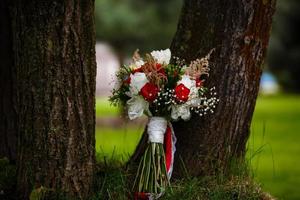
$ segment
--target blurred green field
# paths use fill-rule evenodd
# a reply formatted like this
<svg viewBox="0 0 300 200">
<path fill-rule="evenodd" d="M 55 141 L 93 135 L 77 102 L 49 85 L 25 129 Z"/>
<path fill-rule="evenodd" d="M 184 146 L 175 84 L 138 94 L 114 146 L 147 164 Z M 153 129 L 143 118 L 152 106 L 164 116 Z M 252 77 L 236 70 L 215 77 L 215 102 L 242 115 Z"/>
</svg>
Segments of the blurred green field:
<svg viewBox="0 0 300 200">
<path fill-rule="evenodd" d="M 300 198 L 300 162 L 299 158 L 300 154 L 300 148 L 299 144 L 300 140 L 300 96 L 278 96 L 274 97 L 261 97 L 258 99 L 251 130 L 251 137 L 248 144 L 248 157 L 250 158 L 253 154 L 257 154 L 251 161 L 254 172 L 258 180 L 262 183 L 264 188 L 272 194 L 282 199 L 299 200 Z"/>
<path fill-rule="evenodd" d="M 248 159 L 251 163 L 256 179 L 262 184 L 264 189 L 280 199 L 284 199 L 293 200 L 300 199 L 300 162 L 299 158 L 300 152 L 300 147 L 298 143 L 300 140 L 300 96 L 292 95 L 278 95 L 280 96 L 259 97 L 257 103 L 251 130 L 251 135 L 248 144 L 248 151 L 247 155 Z M 138 142 L 144 126 L 140 125 L 134 128 L 128 126 L 123 128 L 111 127 L 102 128 L 98 127 L 96 133 L 96 147 L 99 161 L 104 158 L 121 160 L 125 161 L 133 151 Z M 97 117 L 118 116 L 118 110 L 114 108 L 104 99 L 98 99 L 96 107 Z"/>
</svg>

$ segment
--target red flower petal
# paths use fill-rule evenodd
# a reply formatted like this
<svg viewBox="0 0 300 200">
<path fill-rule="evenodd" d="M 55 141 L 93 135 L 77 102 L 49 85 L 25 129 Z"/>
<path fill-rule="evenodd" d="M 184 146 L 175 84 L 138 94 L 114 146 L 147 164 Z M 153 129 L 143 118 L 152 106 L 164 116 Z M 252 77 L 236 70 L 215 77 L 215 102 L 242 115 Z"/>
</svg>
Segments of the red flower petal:
<svg viewBox="0 0 300 200">
<path fill-rule="evenodd" d="M 150 102 L 154 101 L 156 98 L 158 94 L 159 88 L 154 84 L 148 82 L 148 83 L 145 84 L 141 89 L 140 93 L 144 98 L 146 100 Z"/>
<path fill-rule="evenodd" d="M 179 102 L 180 101 L 186 102 L 188 99 L 190 91 L 190 89 L 189 89 L 181 83 L 182 84 L 180 84 L 175 87 L 175 92 L 176 98 Z"/>
<path fill-rule="evenodd" d="M 203 85 L 203 81 L 199 79 L 196 79 L 196 87 L 201 87 Z"/>
</svg>

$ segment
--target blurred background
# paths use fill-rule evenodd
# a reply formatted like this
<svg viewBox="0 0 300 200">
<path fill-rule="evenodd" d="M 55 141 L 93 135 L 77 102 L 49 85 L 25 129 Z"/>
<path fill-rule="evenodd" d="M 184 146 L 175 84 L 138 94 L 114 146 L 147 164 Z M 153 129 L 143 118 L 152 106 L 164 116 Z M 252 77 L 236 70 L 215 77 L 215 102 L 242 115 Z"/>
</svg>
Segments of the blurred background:
<svg viewBox="0 0 300 200">
<path fill-rule="evenodd" d="M 300 98 L 300 5 L 300 0 L 277 0 L 277 10 L 275 14 L 268 52 L 261 81 L 260 93 L 257 103 L 252 124 L 247 156 L 256 180 L 261 183 L 264 189 L 280 199 L 300 199 L 300 162 L 299 158 L 300 152 Z M 114 75 L 119 66 L 129 62 L 132 53 L 138 47 L 143 53 L 155 49 L 164 49 L 169 47 L 176 28 L 183 0 L 96 0 L 96 27 L 97 43 L 96 47 L 97 65 L 97 90 L 96 111 L 97 119 L 96 140 L 97 160 L 111 159 L 121 162 L 126 162 L 139 140 L 145 124 L 143 120 L 133 123 L 123 121 L 119 116 L 119 109 L 111 106 L 107 99 L 114 84 Z"/>
</svg>

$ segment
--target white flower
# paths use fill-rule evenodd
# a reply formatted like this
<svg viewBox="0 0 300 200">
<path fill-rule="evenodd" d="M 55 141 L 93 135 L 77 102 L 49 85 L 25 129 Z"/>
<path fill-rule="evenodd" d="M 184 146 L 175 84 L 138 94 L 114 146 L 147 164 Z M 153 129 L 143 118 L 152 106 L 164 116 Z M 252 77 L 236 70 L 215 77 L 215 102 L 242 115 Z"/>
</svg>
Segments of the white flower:
<svg viewBox="0 0 300 200">
<path fill-rule="evenodd" d="M 195 86 L 192 86 L 190 89 L 189 99 L 192 99 L 200 97 L 199 96 L 199 92 L 197 91 L 200 89 Z"/>
<path fill-rule="evenodd" d="M 202 104 L 202 100 L 201 99 L 197 97 L 198 98 L 194 98 L 192 99 L 188 102 L 187 103 L 192 107 L 196 107 Z"/>
<path fill-rule="evenodd" d="M 196 86 L 196 81 L 192 79 L 191 79 L 189 75 L 183 75 L 181 79 L 177 84 L 182 84 L 190 90 L 189 97 L 189 99 L 196 98 L 199 96 L 198 93 L 198 88 Z"/>
<path fill-rule="evenodd" d="M 167 50 L 153 51 L 152 50 L 151 54 L 154 59 L 156 59 L 157 62 L 163 64 L 169 64 L 171 56 L 171 52 L 170 49 L 165 49 Z"/>
<path fill-rule="evenodd" d="M 144 98 L 138 95 L 131 98 L 131 99 L 127 101 L 128 109 L 128 115 L 130 120 L 132 120 L 142 116 L 144 112 L 145 111 L 149 113 L 150 113 L 149 108 L 149 104 L 148 102 L 144 100 Z"/>
<path fill-rule="evenodd" d="M 176 120 L 180 117 L 184 120 L 186 121 L 190 119 L 191 115 L 189 106 L 188 106 L 184 104 L 183 105 L 173 106 L 172 107 L 171 114 L 171 118 L 175 120 Z"/>
<path fill-rule="evenodd" d="M 135 62 L 130 64 L 129 67 L 130 69 L 134 70 L 140 67 L 145 64 L 143 60 L 136 60 Z"/>
<path fill-rule="evenodd" d="M 143 60 L 138 60 L 134 62 L 136 63 L 135 64 L 136 68 L 138 68 L 145 64 Z"/>
<path fill-rule="evenodd" d="M 129 96 L 136 95 L 140 92 L 140 91 L 143 86 L 148 82 L 148 80 L 145 74 L 146 73 L 137 72 L 135 73 L 130 75 L 131 80 L 130 85 L 130 91 L 131 95 Z"/>
<path fill-rule="evenodd" d="M 192 87 L 196 87 L 196 81 L 191 79 L 189 75 L 183 75 L 180 81 L 178 81 L 177 85 L 178 83 L 178 85 L 182 83 L 183 85 L 189 89 L 192 89 Z"/>
</svg>

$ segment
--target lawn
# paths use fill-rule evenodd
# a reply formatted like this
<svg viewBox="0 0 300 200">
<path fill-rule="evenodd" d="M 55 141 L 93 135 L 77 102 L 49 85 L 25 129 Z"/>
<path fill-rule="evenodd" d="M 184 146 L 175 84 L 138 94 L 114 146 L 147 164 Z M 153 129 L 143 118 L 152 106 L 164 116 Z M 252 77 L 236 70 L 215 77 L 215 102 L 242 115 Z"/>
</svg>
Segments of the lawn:
<svg viewBox="0 0 300 200">
<path fill-rule="evenodd" d="M 248 144 L 249 149 L 248 154 L 249 159 L 255 152 L 259 153 L 252 160 L 252 167 L 257 178 L 263 185 L 265 189 L 281 199 L 300 199 L 300 193 L 299 189 L 300 181 L 300 162 L 299 158 L 300 152 L 300 148 L 299 144 L 300 138 L 300 96 L 279 96 L 275 97 L 261 97 L 258 99 L 251 130 L 251 137 Z"/>
<path fill-rule="evenodd" d="M 300 193 L 299 189 L 300 181 L 300 160 L 298 159 L 300 154 L 300 147 L 298 143 L 300 140 L 300 96 L 286 95 L 280 95 L 271 97 L 259 97 L 256 108 L 252 125 L 250 139 L 248 143 L 248 152 L 247 156 L 252 166 L 256 179 L 263 185 L 264 189 L 280 199 L 300 199 Z M 133 151 L 139 140 L 140 135 L 143 130 L 142 124 L 134 128 L 129 126 L 121 128 L 113 127 L 97 128 L 96 135 L 96 147 L 98 155 L 98 159 L 108 158 L 112 158 L 125 161 Z M 96 109 L 97 117 L 113 116 L 117 116 L 118 110 L 110 106 L 106 99 L 101 99 L 97 101 Z"/>
</svg>

